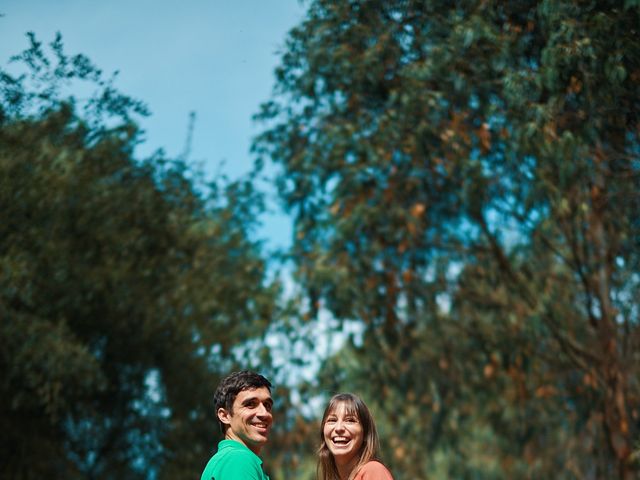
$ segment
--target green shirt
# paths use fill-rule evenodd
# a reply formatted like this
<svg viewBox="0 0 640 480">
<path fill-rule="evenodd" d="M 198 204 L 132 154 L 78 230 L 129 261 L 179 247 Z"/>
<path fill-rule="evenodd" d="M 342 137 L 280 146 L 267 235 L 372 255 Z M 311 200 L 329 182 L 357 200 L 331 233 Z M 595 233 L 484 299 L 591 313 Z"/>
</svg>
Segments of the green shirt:
<svg viewBox="0 0 640 480">
<path fill-rule="evenodd" d="M 201 480 L 271 480 L 264 472 L 262 468 L 262 460 L 246 446 L 239 442 L 234 440 L 221 440 L 218 445 L 218 451 L 209 461 L 202 474 Z"/>
</svg>

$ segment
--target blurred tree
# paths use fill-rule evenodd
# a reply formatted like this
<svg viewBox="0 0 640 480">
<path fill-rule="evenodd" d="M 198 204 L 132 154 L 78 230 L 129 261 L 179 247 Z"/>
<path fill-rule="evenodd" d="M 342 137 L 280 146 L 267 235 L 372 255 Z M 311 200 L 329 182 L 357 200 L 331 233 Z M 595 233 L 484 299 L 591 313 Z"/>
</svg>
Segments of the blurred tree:
<svg viewBox="0 0 640 480">
<path fill-rule="evenodd" d="M 449 2 L 409 0 L 310 1 L 306 20 L 291 32 L 277 75 L 276 93 L 256 117 L 268 124 L 254 145 L 259 167 L 269 158 L 282 167 L 278 191 L 294 218 L 296 237 L 292 252 L 297 278 L 307 288 L 311 317 L 324 307 L 339 319 L 360 321 L 363 333 L 328 363 L 319 385 L 366 392 L 379 415 L 387 456 L 398 478 L 634 478 L 639 468 L 631 453 L 640 429 L 640 329 L 638 311 L 640 256 L 640 174 L 638 113 L 640 106 L 640 3 L 633 1 L 580 2 L 566 1 L 483 1 Z"/>
<path fill-rule="evenodd" d="M 249 239 L 262 202 L 249 181 L 227 182 L 221 179 L 206 185 L 183 163 L 166 159 L 161 152 L 146 160 L 136 159 L 133 152 L 140 137 L 134 118 L 145 113 L 144 105 L 118 93 L 85 56 L 66 57 L 59 35 L 51 45 L 50 55 L 31 34 L 31 47 L 16 58 L 27 68 L 19 77 L 0 71 L 0 423 L 2 429 L 0 477 L 16 479 L 55 478 L 79 479 L 192 478 L 200 472 L 218 438 L 210 400 L 219 376 L 236 367 L 234 349 L 251 339 L 259 343 L 276 311 L 277 284 L 267 284 L 260 244 Z M 73 81 L 90 93 L 84 100 L 64 95 Z"/>
</svg>

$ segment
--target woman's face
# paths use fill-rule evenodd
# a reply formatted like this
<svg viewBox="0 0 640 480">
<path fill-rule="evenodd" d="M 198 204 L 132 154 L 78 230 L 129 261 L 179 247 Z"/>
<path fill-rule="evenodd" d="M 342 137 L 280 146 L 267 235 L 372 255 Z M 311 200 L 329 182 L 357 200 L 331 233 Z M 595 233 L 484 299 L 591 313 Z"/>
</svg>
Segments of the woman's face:
<svg viewBox="0 0 640 480">
<path fill-rule="evenodd" d="M 344 402 L 339 402 L 332 411 L 330 411 L 323 426 L 323 432 L 324 440 L 329 450 L 333 455 L 337 465 L 346 465 L 352 462 L 355 463 L 363 443 L 363 429 L 359 419 L 355 413 L 348 412 Z"/>
</svg>

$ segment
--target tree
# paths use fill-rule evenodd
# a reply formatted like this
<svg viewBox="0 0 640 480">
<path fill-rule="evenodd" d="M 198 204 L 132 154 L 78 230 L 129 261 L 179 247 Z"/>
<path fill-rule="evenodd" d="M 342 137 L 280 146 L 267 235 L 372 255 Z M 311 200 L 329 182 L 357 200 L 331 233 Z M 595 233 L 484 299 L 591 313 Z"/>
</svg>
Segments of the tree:
<svg viewBox="0 0 640 480">
<path fill-rule="evenodd" d="M 254 145 L 259 164 L 271 159 L 282 167 L 278 191 L 295 220 L 296 239 L 292 251 L 298 280 L 307 288 L 312 314 L 325 307 L 338 319 L 361 322 L 364 334 L 349 347 L 359 361 L 346 364 L 347 352 L 340 352 L 336 367 L 327 366 L 337 388 L 360 388 L 373 398 L 389 434 L 386 451 L 401 479 L 434 475 L 481 478 L 632 478 L 639 468 L 630 455 L 640 427 L 638 281 L 640 225 L 638 115 L 640 92 L 639 5 L 635 2 L 541 2 L 333 1 L 319 0 L 310 3 L 306 20 L 291 32 L 277 77 L 276 93 L 257 116 L 268 125 Z M 431 455 L 423 461 L 425 444 Z"/>
<path fill-rule="evenodd" d="M 60 35 L 52 43 L 50 56 L 32 34 L 30 48 L 17 57 L 28 68 L 18 77 L 2 71 L 0 85 L 0 345 L 2 451 L 1 478 L 190 478 L 205 465 L 216 436 L 211 396 L 219 376 L 238 366 L 233 349 L 252 339 L 259 343 L 276 312 L 277 284 L 268 284 L 259 242 L 249 239 L 262 201 L 249 181 L 225 182 L 221 178 L 207 185 L 183 162 L 165 158 L 161 151 L 147 160 L 134 157 L 140 134 L 134 118 L 146 112 L 142 104 L 120 94 L 84 56 L 65 56 Z M 72 82 L 82 82 L 96 91 L 85 102 L 63 94 Z"/>
</svg>

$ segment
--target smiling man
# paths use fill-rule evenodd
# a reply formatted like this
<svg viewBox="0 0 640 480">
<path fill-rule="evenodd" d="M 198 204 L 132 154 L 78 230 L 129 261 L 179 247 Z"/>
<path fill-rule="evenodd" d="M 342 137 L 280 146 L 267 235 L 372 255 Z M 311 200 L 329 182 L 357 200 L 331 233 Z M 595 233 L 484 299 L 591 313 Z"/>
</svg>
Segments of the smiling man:
<svg viewBox="0 0 640 480">
<path fill-rule="evenodd" d="M 272 411 L 271 383 L 263 376 L 251 371 L 242 371 L 232 373 L 221 381 L 215 393 L 214 400 L 217 417 L 225 438 L 219 442 L 217 453 L 210 459 L 203 472 L 200 480 L 269 480 L 262 467 L 262 461 L 259 456 L 262 447 L 266 444 L 273 420 Z"/>
</svg>

